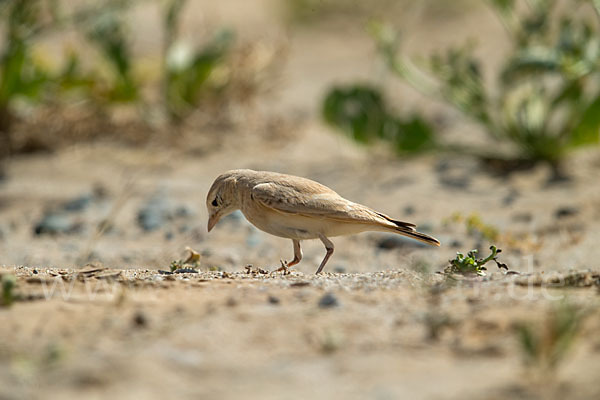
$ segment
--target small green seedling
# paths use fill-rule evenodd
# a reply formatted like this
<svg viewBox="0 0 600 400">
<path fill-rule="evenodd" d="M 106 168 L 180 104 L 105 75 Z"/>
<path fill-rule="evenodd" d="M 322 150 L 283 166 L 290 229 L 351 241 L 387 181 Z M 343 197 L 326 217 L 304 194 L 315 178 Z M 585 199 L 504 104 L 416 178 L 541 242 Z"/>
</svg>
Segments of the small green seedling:
<svg viewBox="0 0 600 400">
<path fill-rule="evenodd" d="M 478 259 L 476 258 L 478 251 L 474 250 L 469 251 L 465 257 L 461 252 L 457 252 L 456 258 L 452 260 L 449 260 L 450 264 L 444 271 L 447 273 L 476 274 L 480 276 L 485 276 L 487 268 L 484 266 L 488 261 L 494 260 L 499 268 L 508 270 L 507 264 L 500 263 L 497 259 L 497 254 L 502 251 L 493 245 L 490 247 L 491 253 L 488 257 Z"/>
<path fill-rule="evenodd" d="M 17 295 L 13 292 L 16 285 L 16 277 L 13 275 L 2 275 L 1 280 L 2 291 L 2 295 L 0 299 L 0 306 L 10 306 L 13 302 L 17 300 Z"/>
<path fill-rule="evenodd" d="M 176 260 L 171 262 L 170 267 L 170 271 L 173 272 L 180 269 L 191 268 L 198 268 L 201 264 L 201 254 L 189 247 L 186 247 L 186 251 L 190 253 L 188 257 L 184 260 Z"/>
<path fill-rule="evenodd" d="M 174 260 L 176 261 L 172 261 L 170 265 L 170 272 L 174 272 L 178 269 L 182 268 L 182 261 L 180 260 Z"/>
<path fill-rule="evenodd" d="M 524 357 L 524 361 L 527 366 L 535 368 L 544 375 L 552 375 L 571 349 L 582 327 L 587 311 L 568 302 L 564 302 L 548 311 L 545 320 L 542 324 L 534 324 L 530 322 L 524 322 L 516 325 L 519 342 Z"/>
</svg>

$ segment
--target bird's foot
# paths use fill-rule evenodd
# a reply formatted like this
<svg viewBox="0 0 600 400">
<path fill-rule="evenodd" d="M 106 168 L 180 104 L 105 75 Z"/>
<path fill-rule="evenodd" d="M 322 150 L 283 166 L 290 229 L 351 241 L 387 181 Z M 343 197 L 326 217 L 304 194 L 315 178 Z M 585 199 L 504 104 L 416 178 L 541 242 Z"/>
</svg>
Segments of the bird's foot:
<svg viewBox="0 0 600 400">
<path fill-rule="evenodd" d="M 284 260 L 280 259 L 281 267 L 272 272 L 275 272 L 273 273 L 279 272 L 283 272 L 283 275 L 288 275 L 291 273 L 289 269 L 288 262 Z"/>
</svg>

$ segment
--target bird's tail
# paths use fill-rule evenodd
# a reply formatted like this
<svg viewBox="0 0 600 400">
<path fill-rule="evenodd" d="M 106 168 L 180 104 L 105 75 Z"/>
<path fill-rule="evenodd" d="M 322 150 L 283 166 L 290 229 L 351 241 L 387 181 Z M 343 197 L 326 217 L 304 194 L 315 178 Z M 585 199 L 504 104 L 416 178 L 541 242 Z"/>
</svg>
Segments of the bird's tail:
<svg viewBox="0 0 600 400">
<path fill-rule="evenodd" d="M 409 228 L 398 227 L 394 231 L 399 234 L 412 238 L 425 243 L 436 246 L 440 246 L 440 242 L 436 239 L 428 235 L 417 231 L 413 228 Z"/>
<path fill-rule="evenodd" d="M 436 246 L 440 246 L 440 242 L 436 239 L 430 236 L 420 232 L 416 231 L 416 225 L 409 223 L 393 219 L 383 214 L 378 213 L 378 215 L 384 218 L 395 225 L 393 228 L 388 226 L 387 227 L 397 233 L 420 241 L 428 244 Z"/>
</svg>

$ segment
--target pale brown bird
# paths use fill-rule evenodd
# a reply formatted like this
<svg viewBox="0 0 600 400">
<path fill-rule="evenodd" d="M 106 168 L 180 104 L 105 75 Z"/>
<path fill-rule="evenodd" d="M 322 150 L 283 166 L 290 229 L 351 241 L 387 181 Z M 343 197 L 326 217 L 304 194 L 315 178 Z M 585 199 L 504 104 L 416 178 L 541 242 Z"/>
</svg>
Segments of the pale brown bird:
<svg viewBox="0 0 600 400">
<path fill-rule="evenodd" d="M 326 247 L 326 254 L 316 273 L 320 273 L 334 251 L 334 246 L 329 237 L 353 234 L 368 231 L 380 231 L 397 233 L 436 246 L 440 245 L 439 240 L 415 230 L 416 225 L 396 220 L 362 205 L 346 200 L 328 187 L 306 178 L 271 172 L 243 169 L 229 171 L 217 177 L 208 193 L 206 203 L 209 215 L 208 228 L 209 233 L 220 218 L 239 209 L 250 223 L 262 230 L 276 236 L 293 239 L 294 257 L 286 266 L 290 267 L 297 264 L 303 258 L 299 241 L 309 239 L 320 239 Z"/>
</svg>

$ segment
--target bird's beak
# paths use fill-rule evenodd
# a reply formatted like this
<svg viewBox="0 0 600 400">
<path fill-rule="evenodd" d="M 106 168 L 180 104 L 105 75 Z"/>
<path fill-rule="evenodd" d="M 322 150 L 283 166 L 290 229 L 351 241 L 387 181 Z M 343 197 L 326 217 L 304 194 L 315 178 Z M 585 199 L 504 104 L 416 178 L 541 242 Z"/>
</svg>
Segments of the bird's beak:
<svg viewBox="0 0 600 400">
<path fill-rule="evenodd" d="M 219 220 L 220 216 L 218 214 L 214 214 L 209 216 L 208 225 L 208 232 L 210 232 L 217 223 Z"/>
</svg>

